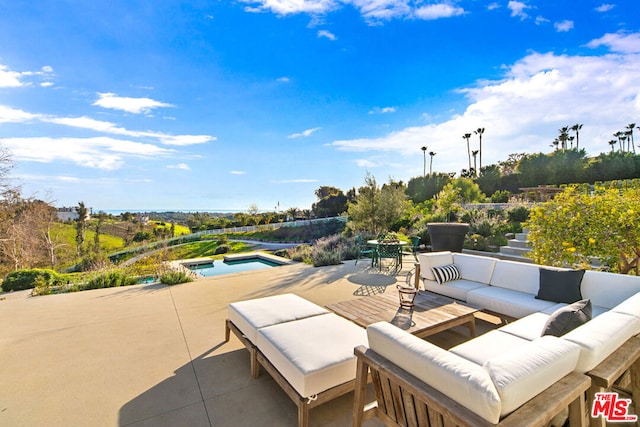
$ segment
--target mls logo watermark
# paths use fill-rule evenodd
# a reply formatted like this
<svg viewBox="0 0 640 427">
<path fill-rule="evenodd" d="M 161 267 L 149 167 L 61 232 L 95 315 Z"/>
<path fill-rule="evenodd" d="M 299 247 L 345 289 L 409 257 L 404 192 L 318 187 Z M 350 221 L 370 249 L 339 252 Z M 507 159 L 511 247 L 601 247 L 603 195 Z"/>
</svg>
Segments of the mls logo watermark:
<svg viewBox="0 0 640 427">
<path fill-rule="evenodd" d="M 591 417 L 596 418 L 602 415 L 607 422 L 635 422 L 639 419 L 637 415 L 633 415 L 628 413 L 631 403 L 631 399 L 620 398 L 617 392 L 603 392 L 601 393 L 595 393 L 595 397 L 591 411 Z"/>
</svg>

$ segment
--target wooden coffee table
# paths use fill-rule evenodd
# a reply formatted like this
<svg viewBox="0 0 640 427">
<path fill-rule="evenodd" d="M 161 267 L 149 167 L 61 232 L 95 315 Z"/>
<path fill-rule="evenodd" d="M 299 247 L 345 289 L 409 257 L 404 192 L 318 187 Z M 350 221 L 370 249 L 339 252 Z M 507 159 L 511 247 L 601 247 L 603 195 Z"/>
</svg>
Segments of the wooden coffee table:
<svg viewBox="0 0 640 427">
<path fill-rule="evenodd" d="M 471 337 L 475 337 L 475 319 L 474 314 L 481 310 L 444 296 L 440 296 L 426 291 L 421 291 L 416 295 L 414 308 L 410 310 L 400 308 L 398 292 L 391 292 L 344 301 L 325 306 L 331 311 L 365 328 L 369 325 L 381 321 L 387 321 L 412 334 L 422 338 L 462 325 L 467 326 Z"/>
</svg>

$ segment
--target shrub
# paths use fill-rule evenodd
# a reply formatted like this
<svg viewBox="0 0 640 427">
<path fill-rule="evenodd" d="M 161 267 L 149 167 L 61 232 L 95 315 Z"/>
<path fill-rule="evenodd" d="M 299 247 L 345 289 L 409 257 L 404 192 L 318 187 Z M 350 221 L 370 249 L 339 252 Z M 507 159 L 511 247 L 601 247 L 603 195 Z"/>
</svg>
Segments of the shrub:
<svg viewBox="0 0 640 427">
<path fill-rule="evenodd" d="M 510 222 L 520 222 L 518 223 L 525 222 L 529 218 L 530 210 L 527 206 L 519 206 L 509 209 L 507 212 L 508 218 Z"/>
<path fill-rule="evenodd" d="M 223 244 L 222 244 L 215 249 L 215 255 L 224 254 L 229 252 L 230 250 L 230 249 L 229 245 Z"/>
<path fill-rule="evenodd" d="M 80 290 L 96 289 L 123 286 L 128 286 L 137 284 L 137 278 L 130 276 L 123 272 L 118 270 L 114 270 L 108 272 L 99 274 L 93 277 L 86 283 L 79 286 Z"/>
<path fill-rule="evenodd" d="M 508 190 L 498 190 L 491 195 L 491 202 L 494 203 L 506 203 L 509 201 L 509 197 L 510 193 Z"/>
<path fill-rule="evenodd" d="M 313 265 L 316 267 L 341 264 L 342 260 L 342 255 L 339 251 L 327 249 L 328 248 L 314 246 L 311 251 L 311 257 Z"/>
<path fill-rule="evenodd" d="M 62 277 L 54 271 L 49 269 L 29 269 L 25 270 L 19 270 L 8 274 L 2 282 L 2 290 L 6 292 L 19 290 L 32 289 L 37 285 L 46 286 L 52 286 L 58 284 L 62 281 Z"/>
<path fill-rule="evenodd" d="M 355 242 L 355 239 L 350 239 L 338 234 L 326 237 L 317 240 L 311 249 L 310 257 L 314 266 L 338 265 L 345 259 L 355 259 L 358 254 L 358 248 Z"/>
<path fill-rule="evenodd" d="M 184 271 L 168 271 L 161 275 L 160 279 L 160 283 L 168 285 L 174 285 L 193 281 L 192 277 L 188 273 Z"/>
<path fill-rule="evenodd" d="M 312 264 L 311 253 L 311 246 L 307 244 L 304 244 L 285 250 L 285 256 L 290 259 L 294 261 L 303 262 L 308 264 Z M 278 253 L 275 254 L 278 255 Z"/>
</svg>

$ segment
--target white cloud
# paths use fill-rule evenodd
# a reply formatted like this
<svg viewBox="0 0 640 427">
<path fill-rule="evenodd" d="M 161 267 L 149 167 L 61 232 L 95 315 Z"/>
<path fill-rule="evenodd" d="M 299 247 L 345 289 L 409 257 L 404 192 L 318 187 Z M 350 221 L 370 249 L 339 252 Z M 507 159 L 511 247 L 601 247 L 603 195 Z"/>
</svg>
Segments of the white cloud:
<svg viewBox="0 0 640 427">
<path fill-rule="evenodd" d="M 488 10 L 495 10 L 500 8 L 501 7 L 499 3 L 495 2 L 490 4 L 487 7 Z"/>
<path fill-rule="evenodd" d="M 567 32 L 574 28 L 574 22 L 570 20 L 565 20 L 558 22 L 554 23 L 554 25 L 555 29 L 559 32 Z"/>
<path fill-rule="evenodd" d="M 302 131 L 304 132 L 296 133 L 292 134 L 288 136 L 288 138 L 292 138 L 307 137 L 311 135 L 315 132 L 321 129 L 321 127 L 317 127 L 315 128 L 309 129 Z"/>
<path fill-rule="evenodd" d="M 111 170 L 119 169 L 124 163 L 124 157 L 152 158 L 157 157 L 167 157 L 174 154 L 173 150 L 161 148 L 154 145 L 105 137 L 87 138 L 69 138 L 34 137 L 30 138 L 0 138 L 0 143 L 9 149 L 17 160 L 47 163 L 58 161 L 69 161 L 83 167 Z"/>
<path fill-rule="evenodd" d="M 330 0 L 240 0 L 244 3 L 254 4 L 251 6 L 247 6 L 244 11 L 251 12 L 257 12 L 270 11 L 279 15 L 284 15 L 301 13 L 322 14 L 334 9 L 338 6 L 337 2 Z"/>
<path fill-rule="evenodd" d="M 395 153 L 393 158 L 421 159 L 420 147 L 426 145 L 438 154 L 437 171 L 456 172 L 468 167 L 465 141 L 461 136 L 480 127 L 486 128 L 483 138 L 483 165 L 505 160 L 510 152 L 549 152 L 551 143 L 561 127 L 579 123 L 584 125 L 580 135 L 580 146 L 593 155 L 610 150 L 607 142 L 613 133 L 640 116 L 640 56 L 629 43 L 640 35 L 630 35 L 609 37 L 599 42 L 617 51 L 624 50 L 628 52 L 598 56 L 578 56 L 532 53 L 506 68 L 502 80 L 478 82 L 478 86 L 462 90 L 470 102 L 464 112 L 440 121 L 421 126 L 413 126 L 393 131 L 376 138 L 365 138 L 334 141 L 331 145 L 340 150 L 365 153 Z M 362 167 L 371 167 L 377 163 L 374 157 L 369 156 L 359 161 Z M 478 139 L 474 134 L 471 140 L 472 149 L 477 149 Z M 406 169 L 399 168 L 400 173 L 406 173 Z"/>
<path fill-rule="evenodd" d="M 22 77 L 22 74 L 18 72 L 8 70 L 8 66 L 0 65 L 0 87 L 19 87 L 25 84 L 21 81 Z"/>
<path fill-rule="evenodd" d="M 627 53 L 640 53 L 640 33 L 629 33 L 620 32 L 616 33 L 609 33 L 600 38 L 591 41 L 586 45 L 591 48 L 595 48 L 603 46 L 608 47 L 612 52 Z"/>
<path fill-rule="evenodd" d="M 370 110 L 368 114 L 384 114 L 393 113 L 397 111 L 397 107 L 381 107 L 383 108 L 377 107 L 375 107 L 371 110 Z"/>
<path fill-rule="evenodd" d="M 96 120 L 86 116 L 69 118 L 53 117 L 46 117 L 40 116 L 40 121 L 73 127 L 92 130 L 98 132 L 121 135 L 138 138 L 151 138 L 156 139 L 161 143 L 167 145 L 184 146 L 189 145 L 200 144 L 216 140 L 216 137 L 205 135 L 171 135 L 159 132 L 143 131 L 132 131 L 117 126 L 113 123 L 105 121 Z M 0 112 L 0 121 L 1 119 L 1 110 Z"/>
<path fill-rule="evenodd" d="M 183 170 L 190 171 L 191 169 L 189 165 L 185 163 L 178 163 L 180 164 L 172 165 L 168 165 L 167 168 L 172 169 L 178 169 Z"/>
<path fill-rule="evenodd" d="M 317 35 L 319 38 L 323 38 L 323 37 L 333 41 L 337 40 L 336 36 L 332 33 L 326 30 L 319 30 L 317 34 Z"/>
<path fill-rule="evenodd" d="M 172 104 L 165 103 L 148 98 L 142 98 L 120 97 L 113 93 L 97 93 L 99 99 L 92 104 L 94 105 L 109 109 L 113 109 L 127 112 L 135 114 L 149 114 L 154 108 L 165 107 L 173 107 Z"/>
<path fill-rule="evenodd" d="M 286 83 L 290 82 L 290 78 L 285 76 L 279 78 L 275 81 L 282 83 Z"/>
<path fill-rule="evenodd" d="M 526 19 L 529 15 L 524 11 L 532 7 L 520 1 L 509 0 L 507 6 L 511 11 L 511 17 L 518 17 L 522 20 Z"/>
<path fill-rule="evenodd" d="M 594 9 L 598 12 L 606 12 L 611 10 L 616 6 L 613 4 L 603 4 L 599 6 Z"/>
<path fill-rule="evenodd" d="M 550 22 L 550 20 L 542 16 L 537 16 L 535 20 L 535 24 L 537 25 L 541 25 Z"/>
<path fill-rule="evenodd" d="M 233 170 L 229 172 L 230 174 L 235 175 L 244 175 L 247 173 L 244 171 Z"/>
<path fill-rule="evenodd" d="M 456 16 L 464 14 L 464 9 L 460 7 L 449 5 L 451 4 L 442 3 L 440 4 L 433 4 L 421 7 L 415 10 L 414 14 L 417 18 L 427 20 L 433 20 L 442 18 L 446 18 Z"/>
<path fill-rule="evenodd" d="M 32 114 L 18 109 L 14 109 L 6 106 L 0 105 L 0 123 L 6 123 L 10 122 L 21 123 L 30 121 L 39 117 L 38 115 Z"/>
<path fill-rule="evenodd" d="M 333 11 L 345 5 L 350 5 L 356 9 L 367 22 L 374 24 L 390 19 L 412 17 L 428 20 L 451 17 L 463 14 L 465 9 L 452 5 L 450 1 L 445 1 L 420 7 L 421 2 L 415 2 L 408 0 L 289 0 L 240 0 L 251 5 L 244 8 L 246 12 L 271 12 L 282 16 L 291 14 L 306 13 L 317 17 Z"/>
</svg>

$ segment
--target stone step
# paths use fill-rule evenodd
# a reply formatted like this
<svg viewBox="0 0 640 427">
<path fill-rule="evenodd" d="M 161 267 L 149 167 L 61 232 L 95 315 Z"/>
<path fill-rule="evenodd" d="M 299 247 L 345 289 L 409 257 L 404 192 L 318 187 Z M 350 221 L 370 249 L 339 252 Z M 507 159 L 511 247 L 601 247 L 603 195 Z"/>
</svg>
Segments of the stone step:
<svg viewBox="0 0 640 427">
<path fill-rule="evenodd" d="M 526 241 L 519 240 L 515 239 L 512 239 L 508 240 L 508 245 L 509 247 L 522 248 L 529 248 L 528 242 Z"/>
<path fill-rule="evenodd" d="M 500 247 L 500 254 L 511 255 L 522 256 L 527 253 L 531 251 L 530 250 L 529 248 L 519 248 L 513 247 L 504 246 Z"/>
<path fill-rule="evenodd" d="M 524 233 L 524 232 L 522 233 L 516 233 L 515 236 L 515 240 L 521 241 L 525 241 L 526 243 L 528 233 Z"/>
</svg>

